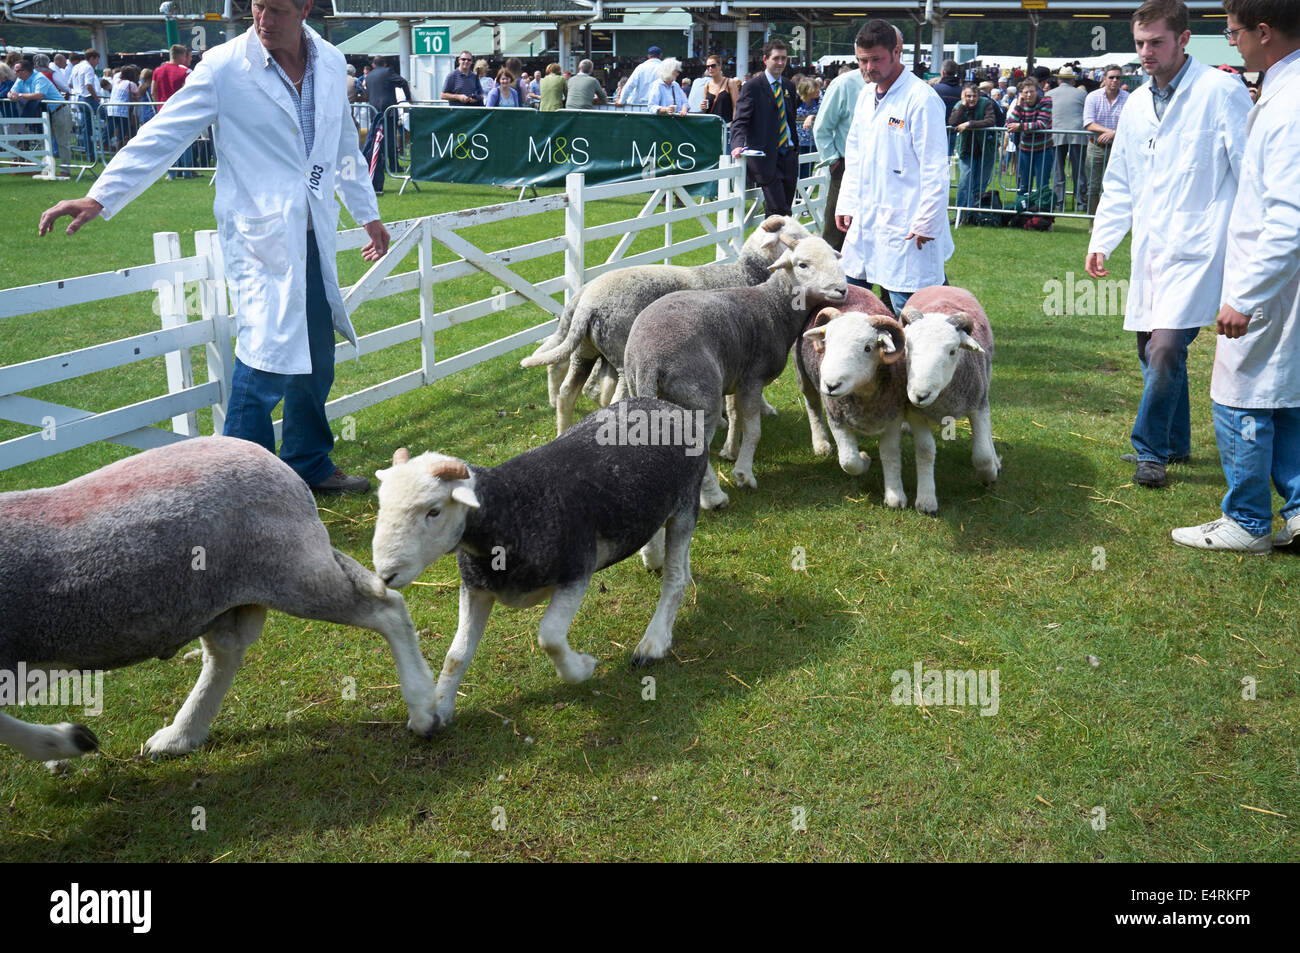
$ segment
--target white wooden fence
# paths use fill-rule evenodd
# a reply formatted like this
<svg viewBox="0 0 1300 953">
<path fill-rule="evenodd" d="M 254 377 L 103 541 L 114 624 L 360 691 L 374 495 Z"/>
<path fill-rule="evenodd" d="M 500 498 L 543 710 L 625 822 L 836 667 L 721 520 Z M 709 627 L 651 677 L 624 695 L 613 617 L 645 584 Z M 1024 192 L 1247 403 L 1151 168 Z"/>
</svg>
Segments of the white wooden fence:
<svg viewBox="0 0 1300 953">
<path fill-rule="evenodd" d="M 754 213 L 744 188 L 744 166 L 724 157 L 721 168 L 589 187 L 581 174 L 568 175 L 564 193 L 396 222 L 388 226 L 393 237 L 388 253 L 342 294 L 349 314 L 365 302 L 418 290 L 419 314 L 410 320 L 359 337 L 356 349 L 348 341 L 335 346 L 338 361 L 419 340 L 421 364 L 388 380 L 333 399 L 326 406 L 333 420 L 545 338 L 554 329 L 563 305 L 553 296 L 563 290 L 566 299 L 600 273 L 634 264 L 664 261 L 700 248 L 715 247 L 719 259 L 736 257 L 743 242 L 746 222 Z M 0 418 L 40 429 L 0 443 L 0 471 L 102 440 L 147 449 L 198 434 L 197 410 L 212 407 L 215 432 L 221 432 L 233 363 L 231 342 L 236 320 L 229 310 L 221 251 L 215 231 L 195 234 L 196 254 L 182 258 L 177 233 L 155 234 L 155 264 L 0 291 L 0 319 L 151 291 L 156 292 L 162 329 L 0 368 Z M 166 355 L 168 392 L 128 406 L 96 412 L 28 397 L 21 392 L 161 355 Z M 543 322 L 446 359 L 437 357 L 436 332 L 525 303 L 535 304 L 549 317 Z M 457 233 L 466 228 L 564 210 L 564 234 L 500 250 L 484 251 Z M 439 310 L 437 285 L 477 273 L 489 275 L 496 284 L 492 296 Z M 644 194 L 645 202 L 635 217 L 589 227 L 585 212 L 590 202 Z M 533 282 L 515 273 L 516 264 L 563 252 L 562 272 Z M 803 182 L 799 210 L 819 221 L 827 177 L 824 173 Z M 629 256 L 628 251 L 638 233 L 663 227 L 662 246 Z M 188 349 L 201 345 L 207 350 L 208 381 L 194 384 Z M 603 262 L 587 261 L 587 242 L 617 237 L 619 242 Z M 339 252 L 361 248 L 370 240 L 362 228 L 339 233 Z M 690 219 L 701 224 L 704 234 L 675 241 L 673 226 Z M 692 198 L 688 187 L 715 183 L 716 197 Z M 198 318 L 185 298 L 186 282 L 197 282 Z M 417 250 L 417 268 L 394 274 L 395 267 L 413 250 Z M 452 251 L 457 260 L 434 264 L 434 244 Z M 171 431 L 152 426 L 170 418 Z"/>
<path fill-rule="evenodd" d="M 43 112 L 39 118 L 0 118 L 0 174 L 27 173 L 36 172 L 51 178 L 57 177 L 50 117 Z"/>
</svg>

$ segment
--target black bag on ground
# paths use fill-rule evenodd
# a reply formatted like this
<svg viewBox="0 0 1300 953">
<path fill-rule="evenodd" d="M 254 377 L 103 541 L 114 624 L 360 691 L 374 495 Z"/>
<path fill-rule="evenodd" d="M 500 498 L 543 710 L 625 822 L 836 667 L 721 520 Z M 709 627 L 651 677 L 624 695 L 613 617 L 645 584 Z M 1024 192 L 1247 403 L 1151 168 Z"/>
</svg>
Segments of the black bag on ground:
<svg viewBox="0 0 1300 953">
<path fill-rule="evenodd" d="M 991 227 L 1005 227 L 1008 223 L 1011 216 L 994 211 L 989 212 L 970 212 L 970 222 L 975 225 Z M 978 204 L 980 208 L 995 210 L 1004 209 L 1000 193 L 994 189 L 986 192 L 979 199 Z"/>
</svg>

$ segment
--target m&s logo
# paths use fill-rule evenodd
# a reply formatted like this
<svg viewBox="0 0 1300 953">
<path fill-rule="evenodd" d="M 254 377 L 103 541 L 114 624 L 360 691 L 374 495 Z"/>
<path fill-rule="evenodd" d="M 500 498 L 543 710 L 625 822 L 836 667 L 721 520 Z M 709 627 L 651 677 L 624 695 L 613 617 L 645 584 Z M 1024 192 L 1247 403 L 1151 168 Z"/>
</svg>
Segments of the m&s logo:
<svg viewBox="0 0 1300 953">
<path fill-rule="evenodd" d="M 467 133 L 447 133 L 446 139 L 440 143 L 436 135 L 431 136 L 431 154 L 433 159 L 446 158 L 465 160 L 484 161 L 489 157 L 490 153 L 488 136 L 484 133 L 468 134 Z"/>
<path fill-rule="evenodd" d="M 585 166 L 590 160 L 588 139 L 584 137 L 572 137 L 572 139 L 562 136 L 547 137 L 540 144 L 530 135 L 527 153 L 528 161 L 540 161 L 556 165 L 571 163 L 576 166 Z"/>
</svg>

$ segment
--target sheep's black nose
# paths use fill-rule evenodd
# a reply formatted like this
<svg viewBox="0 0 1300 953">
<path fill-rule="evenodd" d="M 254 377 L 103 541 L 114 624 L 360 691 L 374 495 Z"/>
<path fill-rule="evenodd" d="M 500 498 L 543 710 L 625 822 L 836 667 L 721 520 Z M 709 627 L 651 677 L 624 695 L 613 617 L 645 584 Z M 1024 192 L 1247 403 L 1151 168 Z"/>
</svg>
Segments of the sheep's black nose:
<svg viewBox="0 0 1300 953">
<path fill-rule="evenodd" d="M 396 578 L 397 574 L 398 573 L 394 572 L 386 575 L 382 577 L 382 580 L 386 586 L 391 586 L 392 581 Z"/>
<path fill-rule="evenodd" d="M 915 399 L 916 404 L 923 403 L 929 396 L 929 392 L 925 392 L 925 393 L 917 395 Z"/>
</svg>

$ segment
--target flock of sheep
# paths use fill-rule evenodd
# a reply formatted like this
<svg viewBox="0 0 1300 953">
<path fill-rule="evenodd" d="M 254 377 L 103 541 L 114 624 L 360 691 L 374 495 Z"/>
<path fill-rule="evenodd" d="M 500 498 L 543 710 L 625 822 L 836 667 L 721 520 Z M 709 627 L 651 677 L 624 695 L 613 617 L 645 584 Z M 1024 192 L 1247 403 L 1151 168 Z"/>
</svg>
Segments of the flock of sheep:
<svg viewBox="0 0 1300 953">
<path fill-rule="evenodd" d="M 639 266 L 606 273 L 583 287 L 566 308 L 558 328 L 523 365 L 548 366 L 559 437 L 496 467 L 478 467 L 444 454 L 395 452 L 391 467 L 380 471 L 372 572 L 333 548 L 309 490 L 290 468 L 255 444 L 223 437 L 199 438 L 138 454 L 60 486 L 0 495 L 0 673 L 42 665 L 52 669 L 114 669 L 152 657 L 167 658 L 198 636 L 203 641 L 203 671 L 174 720 L 144 743 L 148 755 L 183 754 L 201 745 L 249 645 L 260 635 L 267 610 L 372 629 L 385 636 L 395 661 L 412 731 L 426 737 L 451 721 L 456 694 L 496 601 L 519 608 L 547 601 L 538 639 L 562 680 L 575 684 L 591 677 L 597 659 L 570 649 L 567 633 L 595 573 L 640 551 L 646 567 L 664 573 L 659 603 L 632 660 L 637 665 L 664 658 L 671 644 L 673 623 L 690 580 L 690 545 L 699 510 L 728 504 L 706 452 L 725 411 L 729 431 L 720 455 L 735 461 L 733 483 L 755 488 L 754 457 L 767 405 L 761 389 L 781 375 L 793 349 L 816 454 L 828 455 L 833 437 L 842 470 L 857 475 L 870 464 L 858 435 L 879 436 L 887 506 L 905 508 L 899 438 L 909 426 L 916 449 L 918 511 L 936 513 L 933 424 L 969 417 L 976 474 L 990 484 L 1001 468 L 992 444 L 988 395 L 994 344 L 987 316 L 970 292 L 946 286 L 918 290 L 897 318 L 872 294 L 847 282 L 836 251 L 791 218 L 770 217 L 749 237 L 738 260 L 695 267 Z M 453 549 L 461 575 L 459 626 L 435 685 L 399 589 Z M 0 712 L 0 740 L 29 758 L 55 763 L 94 750 L 99 742 L 84 724 L 31 725 Z M 614 417 L 666 420 L 686 414 L 702 422 L 697 440 L 609 439 Z M 586 385 L 608 406 L 572 426 L 574 405 Z"/>
</svg>

